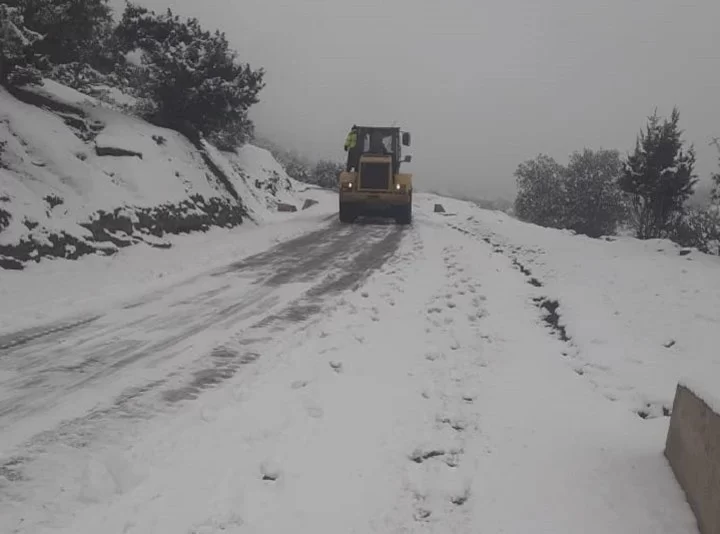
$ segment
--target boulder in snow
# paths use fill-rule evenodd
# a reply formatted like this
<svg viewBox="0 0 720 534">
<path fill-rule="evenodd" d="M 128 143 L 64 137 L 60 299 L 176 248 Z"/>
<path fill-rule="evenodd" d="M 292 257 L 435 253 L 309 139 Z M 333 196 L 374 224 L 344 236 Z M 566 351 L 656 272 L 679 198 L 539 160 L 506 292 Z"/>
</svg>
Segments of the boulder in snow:
<svg viewBox="0 0 720 534">
<path fill-rule="evenodd" d="M 302 207 L 302 210 L 305 210 L 313 206 L 314 205 L 318 204 L 318 201 L 311 199 L 306 199 Z"/>
<path fill-rule="evenodd" d="M 298 211 L 296 206 L 294 205 L 281 202 L 277 204 L 277 210 L 280 212 L 296 212 Z"/>
<path fill-rule="evenodd" d="M 135 151 L 111 146 L 106 146 L 96 145 L 96 154 L 99 156 L 105 156 L 128 157 L 137 157 L 143 160 L 143 154 Z"/>
<path fill-rule="evenodd" d="M 437 213 L 445 213 L 445 210 L 442 204 L 440 204 L 436 203 L 434 206 L 434 212 Z"/>
</svg>

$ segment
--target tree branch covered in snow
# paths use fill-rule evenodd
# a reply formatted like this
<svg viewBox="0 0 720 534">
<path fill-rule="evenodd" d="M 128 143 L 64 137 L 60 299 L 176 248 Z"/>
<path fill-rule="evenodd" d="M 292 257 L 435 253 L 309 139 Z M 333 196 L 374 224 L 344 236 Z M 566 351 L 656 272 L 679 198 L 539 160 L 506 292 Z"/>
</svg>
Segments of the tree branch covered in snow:
<svg viewBox="0 0 720 534">
<path fill-rule="evenodd" d="M 37 83 L 41 80 L 39 73 L 33 65 L 35 54 L 33 47 L 42 40 L 43 36 L 27 27 L 23 13 L 19 7 L 0 2 L 0 84 L 5 85 L 18 86 L 33 83 Z"/>
</svg>

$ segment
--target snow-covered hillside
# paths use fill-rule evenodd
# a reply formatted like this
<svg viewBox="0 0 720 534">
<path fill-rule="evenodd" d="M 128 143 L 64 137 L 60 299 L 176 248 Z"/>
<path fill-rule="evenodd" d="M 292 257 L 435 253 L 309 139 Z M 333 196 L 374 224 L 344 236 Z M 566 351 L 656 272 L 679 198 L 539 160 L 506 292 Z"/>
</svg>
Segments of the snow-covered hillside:
<svg viewBox="0 0 720 534">
<path fill-rule="evenodd" d="M 302 209 L 305 186 L 291 179 L 267 151 L 250 145 L 242 147 L 237 154 L 219 151 L 208 145 L 197 147 L 178 132 L 157 127 L 65 86 L 46 79 L 44 86 L 12 95 L 0 89 L 0 266 L 19 269 L 23 263 L 43 257 L 75 258 L 90 253 L 112 254 L 120 247 L 141 241 L 157 246 L 167 246 L 164 235 L 206 229 L 212 226 L 235 226 L 248 218 L 260 222 L 277 209 L 280 202 Z"/>
<path fill-rule="evenodd" d="M 479 209 L 470 203 L 427 195 L 417 195 L 421 208 L 430 210 L 435 202 L 442 202 L 447 211 L 443 218 L 453 229 L 489 244 L 495 253 L 506 256 L 523 273 L 533 290 L 535 302 L 548 323 L 565 344 L 563 352 L 568 364 L 609 400 L 620 403 L 644 418 L 669 416 L 677 383 L 685 377 L 716 383 L 706 389 L 717 391 L 717 378 L 720 374 L 720 257 L 682 248 L 668 240 L 640 240 L 630 237 L 613 237 L 594 239 L 565 230 L 549 229 L 519 221 L 502 212 Z"/>
</svg>

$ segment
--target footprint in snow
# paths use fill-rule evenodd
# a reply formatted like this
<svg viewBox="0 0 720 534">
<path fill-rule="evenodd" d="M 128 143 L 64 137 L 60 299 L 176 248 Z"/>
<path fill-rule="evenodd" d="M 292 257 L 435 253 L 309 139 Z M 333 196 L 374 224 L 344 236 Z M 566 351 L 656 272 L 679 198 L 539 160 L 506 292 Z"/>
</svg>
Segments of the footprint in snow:
<svg viewBox="0 0 720 534">
<path fill-rule="evenodd" d="M 428 521 L 430 517 L 432 512 L 429 510 L 423 508 L 419 508 L 414 514 L 414 519 L 417 521 Z"/>
<path fill-rule="evenodd" d="M 466 503 L 470 495 L 470 488 L 466 487 L 462 493 L 454 495 L 449 499 L 454 505 L 460 506 Z"/>
<path fill-rule="evenodd" d="M 460 457 L 461 451 L 452 451 L 446 456 L 444 460 L 445 464 L 449 467 L 454 468 L 458 467 L 460 461 Z"/>
<path fill-rule="evenodd" d="M 444 416 L 440 415 L 435 419 L 440 423 L 449 425 L 454 431 L 461 432 L 465 430 L 467 426 L 466 422 L 461 419 Z"/>
<path fill-rule="evenodd" d="M 265 460 L 260 466 L 260 472 L 262 480 L 275 482 L 282 476 L 282 471 L 278 464 L 271 460 Z"/>
<path fill-rule="evenodd" d="M 195 526 L 188 531 L 188 534 L 216 534 L 220 533 L 231 534 L 235 532 L 239 533 L 244 524 L 244 520 L 237 514 L 231 514 L 229 517 L 223 520 L 209 520 L 201 524 Z"/>
<path fill-rule="evenodd" d="M 297 380 L 293 382 L 292 381 L 291 388 L 294 389 L 300 389 L 305 387 L 309 384 L 307 380 Z"/>
<path fill-rule="evenodd" d="M 337 373 L 341 373 L 343 370 L 343 366 L 342 362 L 334 361 L 330 361 L 332 362 L 329 362 L 330 367 Z"/>
<path fill-rule="evenodd" d="M 324 412 L 323 408 L 314 404 L 310 404 L 305 406 L 306 411 L 310 417 L 315 419 L 319 419 L 324 416 Z"/>
<path fill-rule="evenodd" d="M 440 359 L 444 359 L 445 355 L 442 352 L 438 351 L 431 351 L 426 353 L 425 358 L 429 361 L 435 361 Z"/>
</svg>

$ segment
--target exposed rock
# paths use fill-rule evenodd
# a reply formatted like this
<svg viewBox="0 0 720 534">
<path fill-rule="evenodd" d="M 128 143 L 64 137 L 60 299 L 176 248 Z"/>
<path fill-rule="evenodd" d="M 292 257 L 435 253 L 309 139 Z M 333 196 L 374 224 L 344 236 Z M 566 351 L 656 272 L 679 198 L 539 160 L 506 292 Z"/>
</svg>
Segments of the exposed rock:
<svg viewBox="0 0 720 534">
<path fill-rule="evenodd" d="M 213 197 L 206 199 L 200 195 L 196 195 L 176 205 L 166 204 L 149 208 L 139 208 L 131 207 L 117 208 L 112 212 L 98 211 L 86 222 L 79 224 L 92 235 L 84 239 L 63 232 L 48 235 L 40 231 L 39 235 L 30 234 L 14 245 L 0 245 L 0 268 L 16 268 L 24 262 L 37 261 L 44 257 L 76 259 L 84 255 L 100 252 L 107 255 L 115 253 L 119 249 L 142 241 L 156 248 L 169 248 L 169 243 L 158 242 L 148 239 L 148 234 L 158 237 L 168 234 L 177 234 L 208 230 L 212 226 L 232 227 L 240 225 L 247 213 L 244 207 L 229 200 Z"/>
<path fill-rule="evenodd" d="M 318 201 L 311 199 L 306 199 L 302 207 L 302 210 L 305 210 L 319 203 L 318 202 Z"/>
<path fill-rule="evenodd" d="M 22 263 L 12 258 L 7 257 L 3 256 L 0 256 L 0 268 L 10 270 L 23 270 L 24 267 Z"/>
<path fill-rule="evenodd" d="M 128 157 L 137 157 L 143 160 L 143 154 L 135 151 L 130 150 L 117 147 L 96 145 L 95 149 L 98 156 L 105 156 Z"/>
<path fill-rule="evenodd" d="M 291 204 L 283 203 L 278 203 L 277 208 L 278 212 L 296 212 L 298 211 L 296 206 Z"/>
<path fill-rule="evenodd" d="M 437 213 L 445 213 L 445 210 L 442 204 L 435 204 L 434 207 L 434 212 Z"/>
</svg>

